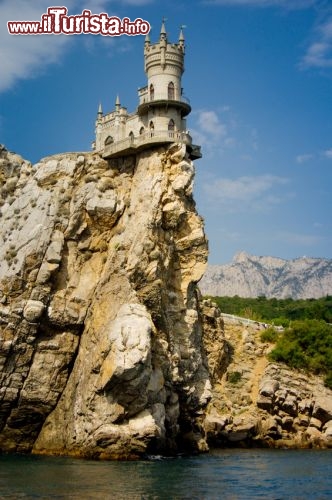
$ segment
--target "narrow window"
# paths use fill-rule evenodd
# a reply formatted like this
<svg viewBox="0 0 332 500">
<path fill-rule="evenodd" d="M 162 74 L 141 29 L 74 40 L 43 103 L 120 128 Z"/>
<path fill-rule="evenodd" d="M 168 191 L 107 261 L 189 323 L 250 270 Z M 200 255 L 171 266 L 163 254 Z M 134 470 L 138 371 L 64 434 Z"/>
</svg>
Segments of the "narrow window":
<svg viewBox="0 0 332 500">
<path fill-rule="evenodd" d="M 154 87 L 152 83 L 150 86 L 150 99 L 151 101 L 154 100 Z"/>
<path fill-rule="evenodd" d="M 132 131 L 129 133 L 129 137 L 132 143 L 134 140 L 134 134 Z"/>
<path fill-rule="evenodd" d="M 150 121 L 149 127 L 150 131 L 150 136 L 152 137 L 154 134 L 154 125 L 153 121 Z"/>
<path fill-rule="evenodd" d="M 170 119 L 168 125 L 168 134 L 170 138 L 173 138 L 174 137 L 175 123 L 173 119 Z"/>
<path fill-rule="evenodd" d="M 168 124 L 168 130 L 170 131 L 174 131 L 175 127 L 175 123 L 173 119 L 170 119 L 170 120 Z"/>
<path fill-rule="evenodd" d="M 174 100 L 175 98 L 174 83 L 172 82 L 171 81 L 168 85 L 168 99 L 170 100 Z"/>
</svg>

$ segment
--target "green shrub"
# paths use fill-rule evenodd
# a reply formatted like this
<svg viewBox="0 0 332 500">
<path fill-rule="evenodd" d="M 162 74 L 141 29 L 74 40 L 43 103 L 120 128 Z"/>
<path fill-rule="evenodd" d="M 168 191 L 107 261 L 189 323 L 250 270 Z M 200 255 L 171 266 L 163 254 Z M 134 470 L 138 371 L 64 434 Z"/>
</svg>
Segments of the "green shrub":
<svg viewBox="0 0 332 500">
<path fill-rule="evenodd" d="M 260 338 L 262 342 L 274 343 L 277 341 L 279 334 L 279 333 L 276 329 L 272 327 L 268 327 L 267 329 L 263 330 L 261 334 L 260 333 Z"/>
<path fill-rule="evenodd" d="M 285 363 L 291 367 L 304 369 L 317 374 L 325 375 L 325 382 L 330 388 L 332 385 L 332 327 L 323 321 L 313 320 L 306 320 L 300 321 L 299 320 L 291 323 L 290 327 L 280 334 L 275 347 L 271 352 L 269 356 L 271 360 Z"/>
<path fill-rule="evenodd" d="M 235 384 L 239 382 L 241 380 L 242 376 L 242 375 L 239 371 L 235 371 L 233 372 L 229 372 L 227 375 L 227 379 L 231 384 Z"/>
<path fill-rule="evenodd" d="M 278 317 L 273 319 L 273 325 L 275 326 L 279 326 L 288 327 L 290 323 L 290 320 L 288 318 L 284 317 Z"/>
</svg>

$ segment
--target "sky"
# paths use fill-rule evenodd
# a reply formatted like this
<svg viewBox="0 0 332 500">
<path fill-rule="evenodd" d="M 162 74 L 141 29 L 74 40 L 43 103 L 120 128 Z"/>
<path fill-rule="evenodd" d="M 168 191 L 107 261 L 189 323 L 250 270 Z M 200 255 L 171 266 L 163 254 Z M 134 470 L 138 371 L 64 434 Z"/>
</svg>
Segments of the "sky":
<svg viewBox="0 0 332 500">
<path fill-rule="evenodd" d="M 194 143 L 202 146 L 203 159 L 195 161 L 196 172 L 194 194 L 198 211 L 205 221 L 205 229 L 209 242 L 209 264 L 229 263 L 237 252 L 244 251 L 254 255 L 268 255 L 289 259 L 305 256 L 332 258 L 332 0 L 65 0 L 60 5 L 66 6 L 70 15 L 79 15 L 85 7 L 95 14 L 102 12 L 122 18 L 147 20 L 151 26 L 151 42 L 158 41 L 162 17 L 166 18 L 168 40 L 177 42 L 180 25 L 185 25 L 186 55 L 182 86 L 193 108 L 186 122 Z M 60 35 L 13 36 L 7 32 L 7 20 L 39 20 L 52 4 L 44 0 L 0 0 L 0 143 L 34 163 L 43 157 L 66 151 L 89 151 L 94 137 L 94 123 L 99 102 L 105 112 L 113 110 L 116 94 L 131 113 L 138 104 L 137 89 L 146 84 L 143 63 L 144 36 Z"/>
</svg>

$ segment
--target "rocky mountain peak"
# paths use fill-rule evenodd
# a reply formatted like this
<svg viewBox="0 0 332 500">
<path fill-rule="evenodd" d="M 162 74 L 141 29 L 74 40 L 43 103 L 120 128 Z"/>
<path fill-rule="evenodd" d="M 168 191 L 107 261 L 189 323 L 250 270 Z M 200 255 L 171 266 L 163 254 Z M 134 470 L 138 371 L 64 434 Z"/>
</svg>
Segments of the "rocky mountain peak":
<svg viewBox="0 0 332 500">
<path fill-rule="evenodd" d="M 234 256 L 232 260 L 232 263 L 236 264 L 237 263 L 242 263 L 247 262 L 249 261 L 251 256 L 247 252 L 243 251 L 238 251 Z"/>
<path fill-rule="evenodd" d="M 290 297 L 294 299 L 307 298 L 318 298 L 332 293 L 332 260 L 326 259 L 302 257 L 292 260 L 287 260 L 269 256 L 254 256 L 244 252 L 238 252 L 230 264 L 220 265 L 209 265 L 199 285 L 203 294 L 208 295 L 252 297 L 257 297 L 261 295 L 268 297 L 285 298 Z"/>
</svg>

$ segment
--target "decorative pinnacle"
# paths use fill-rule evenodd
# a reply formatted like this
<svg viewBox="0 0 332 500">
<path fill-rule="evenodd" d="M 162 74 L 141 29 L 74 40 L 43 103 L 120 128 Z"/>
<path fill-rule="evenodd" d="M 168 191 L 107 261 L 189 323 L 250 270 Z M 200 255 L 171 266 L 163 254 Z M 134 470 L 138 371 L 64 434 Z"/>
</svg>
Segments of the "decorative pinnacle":
<svg viewBox="0 0 332 500">
<path fill-rule="evenodd" d="M 117 95 L 115 105 L 116 109 L 119 109 L 120 107 L 120 102 L 119 95 Z"/>
<path fill-rule="evenodd" d="M 102 107 L 101 103 L 99 103 L 98 111 L 98 115 L 102 115 L 103 114 Z"/>
<path fill-rule="evenodd" d="M 179 42 L 183 42 L 185 41 L 183 29 L 186 28 L 186 25 L 181 25 L 180 27 Z"/>
<path fill-rule="evenodd" d="M 160 34 L 160 39 L 166 39 L 167 35 L 165 24 L 165 21 L 168 20 L 164 17 L 163 16 L 162 22 Z"/>
<path fill-rule="evenodd" d="M 149 44 L 150 42 L 150 37 L 149 33 L 148 33 L 145 38 L 145 44 Z"/>
</svg>

